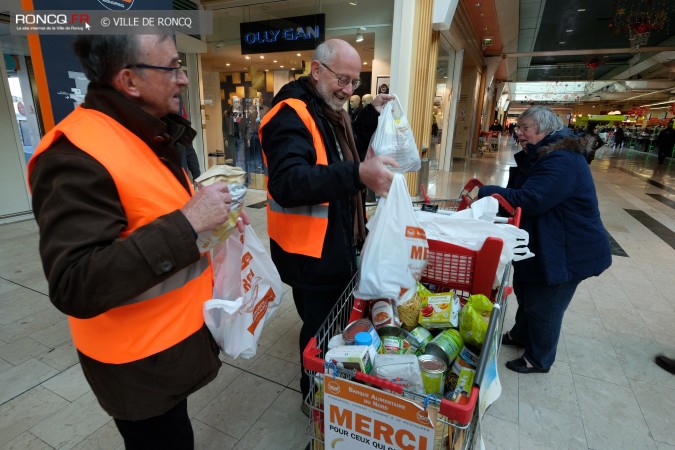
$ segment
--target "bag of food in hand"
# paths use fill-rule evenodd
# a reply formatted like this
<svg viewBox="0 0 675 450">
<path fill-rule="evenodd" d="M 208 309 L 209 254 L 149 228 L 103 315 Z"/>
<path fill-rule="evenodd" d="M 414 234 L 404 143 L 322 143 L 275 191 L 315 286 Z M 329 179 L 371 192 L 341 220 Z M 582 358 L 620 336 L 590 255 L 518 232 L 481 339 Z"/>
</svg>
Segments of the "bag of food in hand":
<svg viewBox="0 0 675 450">
<path fill-rule="evenodd" d="M 224 165 L 215 165 L 209 169 L 194 181 L 199 186 L 207 186 L 220 181 L 225 182 L 228 186 L 229 192 L 232 198 L 231 207 L 228 220 L 215 230 L 203 232 L 198 234 L 197 244 L 201 252 L 205 252 L 211 249 L 215 246 L 226 241 L 235 227 L 244 203 L 244 198 L 247 191 L 245 184 L 246 172 L 240 168 Z"/>
<path fill-rule="evenodd" d="M 377 156 L 388 156 L 394 158 L 400 166 L 396 168 L 392 168 L 392 170 L 399 173 L 412 172 L 420 170 L 421 164 L 419 153 L 412 130 L 397 96 L 394 95 L 395 99 L 386 103 L 382 108 L 378 121 L 378 125 L 370 144 Z"/>
</svg>

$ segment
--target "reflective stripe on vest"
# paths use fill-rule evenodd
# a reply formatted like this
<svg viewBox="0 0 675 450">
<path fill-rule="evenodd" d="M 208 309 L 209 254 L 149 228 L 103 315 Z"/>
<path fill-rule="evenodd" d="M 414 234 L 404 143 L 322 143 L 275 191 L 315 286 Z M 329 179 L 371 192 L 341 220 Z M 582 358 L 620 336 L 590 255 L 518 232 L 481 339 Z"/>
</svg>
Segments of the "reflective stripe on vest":
<svg viewBox="0 0 675 450">
<path fill-rule="evenodd" d="M 268 190 L 267 212 L 269 236 L 286 252 L 305 255 L 320 258 L 328 225 L 328 216 L 329 204 L 325 203 L 313 205 L 285 208 L 280 205 L 273 199 Z M 312 136 L 317 165 L 328 165 L 326 148 L 321 134 L 305 103 L 297 99 L 285 99 L 274 106 L 263 118 L 259 131 L 259 138 L 262 144 L 263 128 L 269 122 L 284 105 L 293 108 L 305 125 Z M 264 151 L 263 157 L 267 166 L 267 159 Z M 266 187 L 268 179 L 266 174 Z"/>
<path fill-rule="evenodd" d="M 90 319 L 68 318 L 74 343 L 77 349 L 91 358 L 105 363 L 120 364 L 142 359 L 164 350 L 182 341 L 200 329 L 204 323 L 202 308 L 205 301 L 212 297 L 213 278 L 209 255 L 205 253 L 199 260 L 122 305 Z M 127 226 L 121 233 L 122 240 L 136 229 L 164 215 L 179 209 L 190 199 L 190 195 L 173 174 L 144 142 L 109 116 L 94 110 L 79 107 L 43 138 L 28 165 L 29 173 L 33 169 L 37 156 L 46 151 L 60 136 L 65 135 L 71 143 L 97 160 L 110 174 L 114 182 L 127 218 Z"/>
</svg>

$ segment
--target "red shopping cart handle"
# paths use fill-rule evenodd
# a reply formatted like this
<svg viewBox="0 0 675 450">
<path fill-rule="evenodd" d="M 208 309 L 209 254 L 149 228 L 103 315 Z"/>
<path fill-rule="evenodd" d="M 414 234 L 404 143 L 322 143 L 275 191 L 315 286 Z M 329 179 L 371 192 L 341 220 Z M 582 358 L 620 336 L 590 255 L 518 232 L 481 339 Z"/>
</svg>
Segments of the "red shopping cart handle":
<svg viewBox="0 0 675 450">
<path fill-rule="evenodd" d="M 356 380 L 363 382 L 367 384 L 379 387 L 379 388 L 388 390 L 400 395 L 404 394 L 403 393 L 403 388 L 401 385 L 388 381 L 384 379 L 367 374 L 363 372 L 356 372 L 355 377 Z"/>
<path fill-rule="evenodd" d="M 484 185 L 481 181 L 476 178 L 470 178 L 465 185 L 463 190 L 467 192 L 471 192 L 475 187 L 481 187 Z"/>
<path fill-rule="evenodd" d="M 463 425 L 469 424 L 471 420 L 477 401 L 480 388 L 475 385 L 472 388 L 470 397 L 462 396 L 459 402 L 455 402 L 442 398 L 439 410 L 440 414 L 444 416 L 451 421 L 453 421 Z"/>
<path fill-rule="evenodd" d="M 318 355 L 321 353 L 321 349 L 317 345 L 317 341 L 315 337 L 312 337 L 307 345 L 303 351 L 303 366 L 306 370 L 310 370 L 316 373 L 324 373 L 324 360 Z"/>
</svg>

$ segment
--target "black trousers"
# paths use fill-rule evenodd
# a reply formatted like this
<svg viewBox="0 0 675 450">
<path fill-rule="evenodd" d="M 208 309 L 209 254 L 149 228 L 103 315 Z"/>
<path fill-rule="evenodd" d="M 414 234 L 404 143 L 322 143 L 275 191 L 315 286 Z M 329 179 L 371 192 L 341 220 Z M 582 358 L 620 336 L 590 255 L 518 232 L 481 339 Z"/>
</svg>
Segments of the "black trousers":
<svg viewBox="0 0 675 450">
<path fill-rule="evenodd" d="M 162 415 L 143 420 L 135 421 L 114 419 L 118 429 L 123 437 L 126 450 L 168 449 L 177 450 L 194 450 L 194 436 L 187 410 L 187 398 L 169 411 Z"/>
<path fill-rule="evenodd" d="M 314 336 L 342 294 L 344 290 L 318 291 L 313 291 L 294 288 L 292 290 L 296 309 L 303 323 L 300 333 L 299 341 L 301 372 L 301 379 L 300 381 L 303 400 L 308 396 L 310 383 L 308 375 L 304 371 L 302 364 L 302 353 L 312 337 Z"/>
</svg>

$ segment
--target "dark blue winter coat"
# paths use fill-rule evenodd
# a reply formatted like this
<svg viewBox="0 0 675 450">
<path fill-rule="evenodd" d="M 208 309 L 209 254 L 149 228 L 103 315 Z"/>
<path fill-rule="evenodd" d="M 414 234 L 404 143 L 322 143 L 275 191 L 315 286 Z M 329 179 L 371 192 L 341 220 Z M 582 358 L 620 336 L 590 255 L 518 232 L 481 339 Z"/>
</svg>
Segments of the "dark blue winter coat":
<svg viewBox="0 0 675 450">
<path fill-rule="evenodd" d="M 514 280 L 519 282 L 555 284 L 597 276 L 611 265 L 611 254 L 607 232 L 602 224 L 593 180 L 589 166 L 584 156 L 585 142 L 574 136 L 566 129 L 547 136 L 535 145 L 528 145 L 526 150 L 514 155 L 518 166 L 512 167 L 507 188 L 498 186 L 483 186 L 479 192 L 479 198 L 496 193 L 500 194 L 513 206 L 522 208 L 521 228 L 528 232 L 530 240 L 529 248 L 536 256 L 514 263 Z"/>
</svg>

